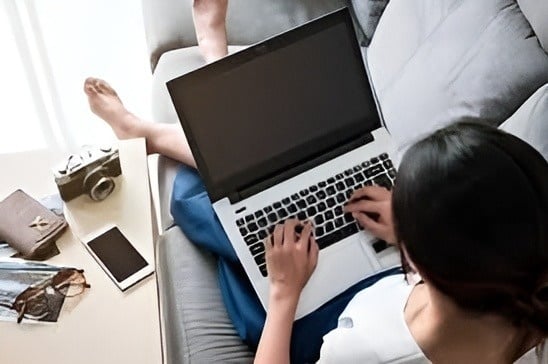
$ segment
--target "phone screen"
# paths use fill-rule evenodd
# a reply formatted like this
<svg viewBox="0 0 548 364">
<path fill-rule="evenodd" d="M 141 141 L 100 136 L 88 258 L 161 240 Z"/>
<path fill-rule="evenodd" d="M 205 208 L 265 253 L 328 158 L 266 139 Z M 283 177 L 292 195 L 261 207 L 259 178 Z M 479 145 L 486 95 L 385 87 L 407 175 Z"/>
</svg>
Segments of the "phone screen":
<svg viewBox="0 0 548 364">
<path fill-rule="evenodd" d="M 87 244 L 91 249 L 118 282 L 121 282 L 148 265 L 145 260 L 121 232 L 117 227 L 116 226 L 92 240 Z"/>
</svg>

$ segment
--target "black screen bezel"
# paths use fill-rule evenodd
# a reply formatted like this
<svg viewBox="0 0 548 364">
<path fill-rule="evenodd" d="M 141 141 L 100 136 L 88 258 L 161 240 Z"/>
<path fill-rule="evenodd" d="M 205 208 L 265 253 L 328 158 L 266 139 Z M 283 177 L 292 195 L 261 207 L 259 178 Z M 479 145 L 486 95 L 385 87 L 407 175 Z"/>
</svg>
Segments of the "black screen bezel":
<svg viewBox="0 0 548 364">
<path fill-rule="evenodd" d="M 254 185 L 258 185 L 267 180 L 273 180 L 269 185 L 273 185 L 301 172 L 297 172 L 293 174 L 286 172 L 297 165 L 289 165 L 279 170 L 263 176 L 259 179 L 251 180 L 248 175 L 253 175 L 260 170 L 260 166 L 239 173 L 234 177 L 216 184 L 212 182 L 209 170 L 194 136 L 191 123 L 186 117 L 183 108 L 177 101 L 179 91 L 184 90 L 191 90 L 193 84 L 217 76 L 234 68 L 238 67 L 257 56 L 268 53 L 323 30 L 327 27 L 343 23 L 348 29 L 347 35 L 352 38 L 354 57 L 360 61 L 364 90 L 370 93 L 373 102 L 376 106 L 375 96 L 371 87 L 367 72 L 362 60 L 362 56 L 349 10 L 345 7 L 283 33 L 251 46 L 239 52 L 207 65 L 167 82 L 166 84 L 200 173 L 212 202 L 215 202 L 227 196 L 238 196 L 230 199 L 233 202 L 238 201 L 242 190 L 249 189 Z M 343 130 L 352 132 L 341 141 L 339 146 L 348 145 L 365 136 L 381 126 L 380 116 L 376 113 L 372 129 L 366 128 L 367 123 L 362 120 L 358 121 Z M 327 140 L 333 139 L 334 135 L 311 141 L 274 159 L 284 159 L 284 155 L 291 154 L 301 155 L 310 148 L 310 144 L 324 145 Z M 283 173 L 283 178 L 279 181 L 274 181 L 276 175 Z M 332 146 L 319 153 L 324 154 L 336 148 Z M 308 168 L 312 168 L 319 163 L 308 163 Z M 308 162 L 317 156 L 308 156 Z"/>
</svg>

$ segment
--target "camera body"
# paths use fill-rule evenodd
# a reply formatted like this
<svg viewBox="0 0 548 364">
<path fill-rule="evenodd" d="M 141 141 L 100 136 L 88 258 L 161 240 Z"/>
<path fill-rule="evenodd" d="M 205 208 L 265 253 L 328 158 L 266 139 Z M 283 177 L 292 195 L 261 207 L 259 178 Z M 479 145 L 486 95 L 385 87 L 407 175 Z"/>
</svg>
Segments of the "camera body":
<svg viewBox="0 0 548 364">
<path fill-rule="evenodd" d="M 88 194 L 92 200 L 99 201 L 104 200 L 114 190 L 115 184 L 113 178 L 118 176 L 122 173 L 119 158 L 119 154 L 117 149 L 109 147 L 91 147 L 87 146 L 82 148 L 79 154 L 73 154 L 54 168 L 54 175 L 56 183 L 62 199 L 67 202 L 83 194 Z"/>
</svg>

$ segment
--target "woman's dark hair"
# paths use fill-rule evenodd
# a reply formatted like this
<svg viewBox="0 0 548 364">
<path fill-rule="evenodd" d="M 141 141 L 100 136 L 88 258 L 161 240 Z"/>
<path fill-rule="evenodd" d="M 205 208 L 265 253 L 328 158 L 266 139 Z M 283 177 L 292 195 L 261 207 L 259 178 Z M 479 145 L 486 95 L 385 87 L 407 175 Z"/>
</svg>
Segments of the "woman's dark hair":
<svg viewBox="0 0 548 364">
<path fill-rule="evenodd" d="M 439 130 L 412 146 L 403 157 L 393 193 L 393 212 L 398 239 L 425 280 L 455 301 L 460 307 L 473 312 L 498 314 L 510 319 L 516 325 L 540 332 L 545 338 L 548 334 L 548 162 L 532 147 L 518 138 L 492 127 L 468 122 L 460 122 Z"/>
</svg>

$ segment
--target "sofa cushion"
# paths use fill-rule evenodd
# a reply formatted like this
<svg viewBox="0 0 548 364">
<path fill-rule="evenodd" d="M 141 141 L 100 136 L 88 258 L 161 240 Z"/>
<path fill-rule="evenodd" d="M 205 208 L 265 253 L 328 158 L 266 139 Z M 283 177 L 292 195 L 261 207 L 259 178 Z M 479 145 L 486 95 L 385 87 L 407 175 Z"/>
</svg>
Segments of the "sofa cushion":
<svg viewBox="0 0 548 364">
<path fill-rule="evenodd" d="M 247 363 L 253 361 L 253 354 L 238 336 L 227 314 L 220 292 L 217 275 L 216 260 L 211 254 L 200 249 L 190 242 L 178 227 L 173 227 L 161 236 L 156 246 L 156 262 L 160 304 L 166 353 L 166 363 Z"/>
<path fill-rule="evenodd" d="M 521 138 L 526 141 L 538 150 L 548 162 L 548 83 L 536 92 L 507 120 L 499 127 Z"/>
<path fill-rule="evenodd" d="M 531 36 L 531 28 L 514 0 L 415 0 L 391 0 L 385 10 L 368 51 L 368 65 L 387 127 L 402 149 L 423 135 L 457 120 L 474 118 L 497 126 L 514 113 L 521 104 L 541 86 L 548 81 L 548 56 L 540 46 L 537 39 Z"/>
<path fill-rule="evenodd" d="M 518 0 L 518 3 L 522 11 L 527 18 L 540 42 L 546 51 L 548 52 L 548 1 L 544 0 Z"/>
</svg>

